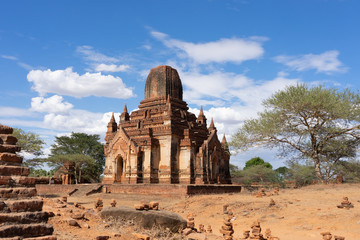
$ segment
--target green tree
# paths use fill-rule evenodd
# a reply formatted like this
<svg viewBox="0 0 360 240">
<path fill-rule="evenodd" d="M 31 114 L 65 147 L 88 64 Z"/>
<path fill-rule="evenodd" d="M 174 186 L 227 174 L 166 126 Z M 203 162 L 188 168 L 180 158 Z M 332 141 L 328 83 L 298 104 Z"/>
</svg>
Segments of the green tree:
<svg viewBox="0 0 360 240">
<path fill-rule="evenodd" d="M 244 150 L 250 147 L 258 145 L 264 145 L 268 147 L 279 147 L 282 156 L 290 156 L 305 159 L 311 159 L 313 163 L 316 176 L 319 181 L 328 180 L 330 175 L 327 176 L 321 168 L 326 159 L 333 165 L 340 159 L 345 160 L 356 154 L 354 150 L 360 144 L 360 96 L 346 89 L 342 91 L 330 88 L 325 88 L 321 86 L 310 88 L 304 84 L 295 86 L 289 86 L 285 90 L 277 92 L 263 103 L 266 110 L 259 114 L 258 118 L 246 121 L 233 138 L 231 145 L 236 148 Z M 350 141 L 353 147 L 347 148 L 346 146 Z M 329 156 L 335 157 L 329 159 Z"/>
<path fill-rule="evenodd" d="M 246 162 L 245 165 L 244 170 L 245 170 L 253 166 L 260 165 L 261 165 L 267 168 L 272 169 L 272 165 L 270 163 L 266 162 L 261 158 L 259 157 L 255 157 L 251 159 Z"/>
<path fill-rule="evenodd" d="M 43 140 L 41 139 L 39 135 L 31 132 L 26 132 L 23 130 L 19 128 L 14 128 L 13 132 L 13 136 L 15 136 L 18 140 L 17 145 L 21 147 L 21 150 L 34 156 L 34 158 L 30 159 L 26 159 L 24 160 L 24 164 L 32 169 L 33 169 L 42 165 L 42 161 L 38 158 L 43 154 L 42 149 L 44 144 L 45 144 Z"/>
<path fill-rule="evenodd" d="M 77 176 L 75 181 L 81 182 L 78 180 L 85 179 L 91 181 L 100 181 L 100 176 L 103 172 L 103 168 L 105 163 L 104 151 L 104 147 L 99 141 L 99 135 L 91 135 L 84 133 L 72 133 L 71 136 L 66 136 L 56 137 L 55 144 L 52 145 L 50 157 L 46 160 L 51 166 L 56 167 L 63 166 L 67 161 L 75 163 L 75 171 L 73 174 Z"/>
</svg>

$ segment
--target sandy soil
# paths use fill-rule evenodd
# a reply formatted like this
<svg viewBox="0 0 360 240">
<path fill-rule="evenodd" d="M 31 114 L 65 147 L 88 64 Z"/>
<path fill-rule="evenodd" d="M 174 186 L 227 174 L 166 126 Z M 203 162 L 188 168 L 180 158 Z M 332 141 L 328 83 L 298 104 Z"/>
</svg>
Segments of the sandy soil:
<svg viewBox="0 0 360 240">
<path fill-rule="evenodd" d="M 104 222 L 98 218 L 95 212 L 88 210 L 85 216 L 88 220 L 79 222 L 82 228 L 71 227 L 66 222 L 72 212 L 80 211 L 70 204 L 76 202 L 88 209 L 92 209 L 95 201 L 99 197 L 103 199 L 105 207 L 110 206 L 111 199 L 116 199 L 118 205 L 133 207 L 135 203 L 142 201 L 159 201 L 162 209 L 177 213 L 186 219 L 186 215 L 190 213 L 194 214 L 196 226 L 200 224 L 211 225 L 215 234 L 207 239 L 222 239 L 219 231 L 224 216 L 223 211 L 223 205 L 228 204 L 235 216 L 233 223 L 235 232 L 234 238 L 241 238 L 244 230 L 250 230 L 251 225 L 256 219 L 260 221 L 263 233 L 269 227 L 273 235 L 283 240 L 309 240 L 322 239 L 321 232 L 329 231 L 334 235 L 344 236 L 346 240 L 360 240 L 360 184 L 345 184 L 341 185 L 318 185 L 310 186 L 299 189 L 280 189 L 279 195 L 267 196 L 260 198 L 255 197 L 249 191 L 235 194 L 205 195 L 187 197 L 161 196 L 128 195 L 124 194 L 94 194 L 87 197 L 68 197 L 69 207 L 63 208 L 57 208 L 56 199 L 45 199 L 44 210 L 62 214 L 50 219 L 50 223 L 54 226 L 58 239 L 93 239 L 100 235 L 109 235 L 113 239 L 132 239 L 131 234 L 136 226 L 129 225 L 121 226 L 117 224 Z M 355 207 L 348 210 L 337 208 L 345 195 Z M 269 207 L 270 197 L 274 199 L 276 206 Z M 114 237 L 118 233 L 123 237 Z M 273 192 L 269 188 L 268 193 Z"/>
</svg>

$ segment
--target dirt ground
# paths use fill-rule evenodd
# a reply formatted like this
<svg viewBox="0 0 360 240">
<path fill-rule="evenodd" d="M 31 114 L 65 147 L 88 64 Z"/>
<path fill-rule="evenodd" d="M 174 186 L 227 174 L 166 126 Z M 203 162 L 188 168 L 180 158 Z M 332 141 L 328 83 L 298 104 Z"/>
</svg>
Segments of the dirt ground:
<svg viewBox="0 0 360 240">
<path fill-rule="evenodd" d="M 245 191 L 241 193 L 231 194 L 201 195 L 188 197 L 131 195 L 127 194 L 107 194 L 99 193 L 84 197 L 68 197 L 68 206 L 61 209 L 55 198 L 45 198 L 44 211 L 53 211 L 56 215 L 48 221 L 53 225 L 59 240 L 66 239 L 95 239 L 96 236 L 107 235 L 114 239 L 133 239 L 131 233 L 135 231 L 141 231 L 131 224 L 123 225 L 111 222 L 103 222 L 92 209 L 97 198 L 102 198 L 104 202 L 104 207 L 110 206 L 111 199 L 116 199 L 117 205 L 132 207 L 143 200 L 148 201 L 159 201 L 161 209 L 177 213 L 186 219 L 187 213 L 192 213 L 195 219 L 196 228 L 200 224 L 211 225 L 214 235 L 208 235 L 208 239 L 222 239 L 219 231 L 224 217 L 223 210 L 223 205 L 228 204 L 235 216 L 233 221 L 234 231 L 234 239 L 241 238 L 244 230 L 250 230 L 251 225 L 258 218 L 263 232 L 269 227 L 273 235 L 283 240 L 309 240 L 322 239 L 321 232 L 329 231 L 334 235 L 343 236 L 347 240 L 360 240 L 360 184 L 344 184 L 340 185 L 315 185 L 297 189 L 280 189 L 279 195 L 267 196 L 257 198 L 250 192 Z M 78 221 L 81 228 L 69 226 L 66 221 L 70 218 L 70 214 L 81 210 L 72 206 L 75 201 L 87 209 L 85 215 L 86 221 L 82 220 Z M 346 209 L 337 208 L 345 195 L 355 208 Z M 180 234 L 174 237 L 166 236 L 157 239 L 181 239 Z M 276 202 L 275 206 L 269 207 L 271 197 Z M 158 231 L 154 229 L 144 232 L 150 235 L 152 231 Z M 272 189 L 267 189 L 267 193 L 273 193 Z"/>
</svg>

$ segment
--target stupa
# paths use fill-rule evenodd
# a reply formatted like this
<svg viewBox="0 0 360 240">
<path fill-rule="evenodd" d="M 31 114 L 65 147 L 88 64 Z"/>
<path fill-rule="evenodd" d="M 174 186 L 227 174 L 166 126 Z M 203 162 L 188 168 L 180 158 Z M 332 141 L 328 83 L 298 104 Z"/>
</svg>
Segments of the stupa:
<svg viewBox="0 0 360 240">
<path fill-rule="evenodd" d="M 106 160 L 103 180 L 104 184 L 118 183 L 129 184 L 139 183 L 190 184 L 231 184 L 231 179 L 229 171 L 229 163 L 230 155 L 225 136 L 220 143 L 217 134 L 217 130 L 212 119 L 208 128 L 207 121 L 202 108 L 198 117 L 189 111 L 187 103 L 183 101 L 183 88 L 177 70 L 169 66 L 158 66 L 150 71 L 145 84 L 145 99 L 141 101 L 139 107 L 129 115 L 126 104 L 117 125 L 113 114 L 107 126 L 105 153 Z"/>
</svg>

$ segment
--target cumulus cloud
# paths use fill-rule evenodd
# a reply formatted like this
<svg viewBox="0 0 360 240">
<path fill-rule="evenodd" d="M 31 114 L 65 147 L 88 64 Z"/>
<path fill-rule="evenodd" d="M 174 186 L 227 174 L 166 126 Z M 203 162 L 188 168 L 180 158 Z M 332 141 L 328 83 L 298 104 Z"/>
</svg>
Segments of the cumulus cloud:
<svg viewBox="0 0 360 240">
<path fill-rule="evenodd" d="M 339 51 L 333 50 L 331 51 L 327 51 L 321 54 L 315 55 L 317 54 L 308 54 L 296 56 L 281 55 L 274 58 L 276 62 L 284 64 L 294 70 L 299 71 L 303 71 L 315 69 L 318 72 L 322 72 L 328 74 L 335 73 L 333 72 L 338 72 L 342 73 L 347 71 L 347 69 L 338 59 Z"/>
<path fill-rule="evenodd" d="M 282 72 L 280 72 L 274 79 L 266 81 L 257 81 L 234 74 L 228 74 L 223 82 L 224 75 L 210 74 L 209 78 L 214 78 L 211 84 L 215 85 L 214 87 L 219 89 L 219 94 L 215 91 L 211 92 L 212 101 L 222 101 L 223 106 L 212 104 L 209 109 L 204 109 L 204 113 L 208 119 L 208 125 L 213 117 L 215 124 L 220 134 L 226 133 L 230 137 L 240 128 L 244 120 L 255 118 L 258 112 L 263 111 L 262 101 L 268 98 L 277 91 L 281 90 L 290 85 L 294 85 L 300 81 L 300 79 L 292 79 Z M 190 88 L 188 94 L 184 94 L 185 101 L 191 104 L 196 104 L 201 102 L 202 100 L 207 101 L 209 95 L 203 94 L 204 89 Z M 199 108 L 191 108 L 190 111 L 198 115 L 199 111 Z M 201 75 L 200 79 L 206 79 L 208 75 L 202 75 L 197 72 L 197 76 Z M 203 82 L 203 86 L 206 91 L 207 86 L 206 82 Z M 184 83 L 185 81 L 186 75 L 182 78 Z M 235 80 L 240 78 L 242 80 L 238 82 Z M 195 77 L 190 81 L 196 81 Z M 218 79 L 214 77 L 218 75 Z M 190 99 L 187 97 L 195 97 Z"/>
<path fill-rule="evenodd" d="M 63 102 L 63 97 L 58 95 L 54 95 L 54 96 L 47 98 L 42 97 L 38 97 L 32 98 L 31 105 L 31 110 L 34 111 L 38 112 L 57 113 L 67 112 L 74 107 L 72 104 L 67 102 Z"/>
<path fill-rule="evenodd" d="M 155 31 L 151 31 L 151 35 L 159 40 L 169 48 L 174 48 L 181 51 L 180 55 L 186 54 L 186 56 L 190 58 L 196 62 L 196 63 L 203 64 L 214 62 L 220 63 L 231 62 L 236 63 L 240 63 L 247 60 L 251 60 L 260 58 L 264 53 L 262 45 L 266 38 L 262 37 L 254 37 L 245 39 L 241 38 L 234 38 L 226 39 L 226 38 L 211 42 L 203 43 L 192 43 L 170 38 L 167 34 Z"/>
<path fill-rule="evenodd" d="M 82 55 L 83 55 L 84 59 L 88 61 L 95 62 L 110 63 L 114 63 L 119 62 L 119 59 L 115 59 L 117 58 L 107 56 L 95 50 L 94 49 L 92 46 L 84 45 L 82 46 L 78 46 L 76 50 L 76 51 Z"/>
<path fill-rule="evenodd" d="M 130 67 L 129 65 L 125 65 L 105 64 L 102 63 L 95 66 L 95 71 L 104 72 L 123 72 L 127 71 Z"/>
<path fill-rule="evenodd" d="M 103 139 L 106 132 L 106 127 L 111 117 L 112 112 L 102 113 L 95 113 L 84 110 L 73 109 L 66 113 L 60 113 L 62 114 L 54 113 L 49 113 L 44 116 L 44 124 L 47 128 L 59 131 L 80 132 L 85 132 L 89 134 L 99 134 Z M 115 113 L 116 116 L 120 115 L 120 113 Z"/>
<path fill-rule="evenodd" d="M 80 76 L 77 72 L 73 72 L 72 66 L 63 70 L 57 70 L 53 71 L 49 69 L 44 71 L 40 70 L 33 70 L 28 73 L 27 78 L 29 82 L 33 83 L 32 89 L 38 92 L 42 97 L 48 93 L 53 93 L 61 95 L 73 96 L 78 98 L 92 96 L 120 98 L 129 98 L 134 96 L 133 90 L 126 87 L 121 78 L 108 75 L 103 75 L 100 73 L 86 73 Z"/>
</svg>

